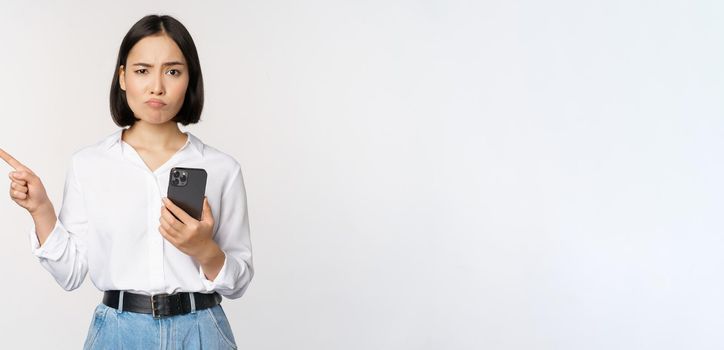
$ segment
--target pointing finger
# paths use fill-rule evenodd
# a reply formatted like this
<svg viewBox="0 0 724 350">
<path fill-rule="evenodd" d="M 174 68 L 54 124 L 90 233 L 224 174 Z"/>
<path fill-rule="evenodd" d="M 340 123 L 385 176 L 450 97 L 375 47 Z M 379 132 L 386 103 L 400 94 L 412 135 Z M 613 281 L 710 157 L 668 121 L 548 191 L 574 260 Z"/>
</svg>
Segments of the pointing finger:
<svg viewBox="0 0 724 350">
<path fill-rule="evenodd" d="M 2 149 L 0 147 L 0 156 L 4 161 L 15 169 L 17 170 L 21 170 L 26 169 L 26 167 L 9 154 Z"/>
</svg>

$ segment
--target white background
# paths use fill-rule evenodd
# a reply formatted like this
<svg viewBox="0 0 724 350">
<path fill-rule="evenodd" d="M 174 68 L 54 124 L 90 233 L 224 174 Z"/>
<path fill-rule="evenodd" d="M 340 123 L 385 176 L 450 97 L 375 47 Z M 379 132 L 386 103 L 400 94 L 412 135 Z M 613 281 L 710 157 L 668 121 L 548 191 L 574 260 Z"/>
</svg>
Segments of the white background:
<svg viewBox="0 0 724 350">
<path fill-rule="evenodd" d="M 724 5 L 718 1 L 265 1 L 225 2 L 131 1 L 102 4 L 95 2 L 29 2 L 0 5 L 0 146 L 40 174 L 58 211 L 67 162 L 72 152 L 116 130 L 109 113 L 108 95 L 119 45 L 130 26 L 146 14 L 171 14 L 187 26 L 197 44 L 204 76 L 206 102 L 201 122 L 188 128 L 205 142 L 234 156 L 242 165 L 247 187 L 256 276 L 243 298 L 223 301 L 239 347 L 245 349 L 717 349 L 724 347 L 723 163 Z M 0 206 L 3 245 L 0 261 L 3 348 L 80 349 L 101 294 L 88 280 L 74 292 L 64 292 L 31 254 L 27 233 L 32 218 L 9 198 L 7 180 Z"/>
</svg>

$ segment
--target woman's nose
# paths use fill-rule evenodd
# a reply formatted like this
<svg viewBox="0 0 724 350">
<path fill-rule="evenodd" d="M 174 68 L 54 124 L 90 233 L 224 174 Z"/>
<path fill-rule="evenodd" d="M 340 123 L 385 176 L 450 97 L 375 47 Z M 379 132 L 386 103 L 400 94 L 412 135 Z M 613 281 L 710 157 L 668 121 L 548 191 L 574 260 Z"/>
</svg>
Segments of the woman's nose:
<svg viewBox="0 0 724 350">
<path fill-rule="evenodd" d="M 163 86 L 163 81 L 162 77 L 156 76 L 151 83 L 151 93 L 156 94 L 163 94 L 164 91 Z"/>
</svg>

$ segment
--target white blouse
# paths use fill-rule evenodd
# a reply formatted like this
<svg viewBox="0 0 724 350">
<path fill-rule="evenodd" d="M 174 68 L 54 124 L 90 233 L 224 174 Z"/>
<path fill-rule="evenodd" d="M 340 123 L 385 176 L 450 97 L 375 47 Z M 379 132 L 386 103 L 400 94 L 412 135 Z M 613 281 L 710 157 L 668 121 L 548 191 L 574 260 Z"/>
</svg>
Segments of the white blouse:
<svg viewBox="0 0 724 350">
<path fill-rule="evenodd" d="M 80 287 L 89 271 L 91 282 L 100 290 L 123 290 L 148 295 L 161 293 L 194 292 L 210 293 L 215 291 L 229 299 L 240 298 L 245 292 L 254 274 L 245 186 L 240 165 L 233 157 L 205 144 L 188 131 L 186 144 L 157 170 L 151 171 L 133 147 L 121 139 L 123 129 L 119 129 L 97 143 L 82 148 L 73 153 L 67 169 L 61 209 L 55 226 L 41 248 L 33 225 L 30 233 L 31 251 L 62 288 L 69 291 Z M 205 168 L 207 175 L 206 194 L 214 219 L 213 238 L 226 255 L 223 266 L 213 281 L 207 279 L 200 264 L 167 241 L 159 231 L 162 197 L 166 196 L 171 167 Z"/>
</svg>

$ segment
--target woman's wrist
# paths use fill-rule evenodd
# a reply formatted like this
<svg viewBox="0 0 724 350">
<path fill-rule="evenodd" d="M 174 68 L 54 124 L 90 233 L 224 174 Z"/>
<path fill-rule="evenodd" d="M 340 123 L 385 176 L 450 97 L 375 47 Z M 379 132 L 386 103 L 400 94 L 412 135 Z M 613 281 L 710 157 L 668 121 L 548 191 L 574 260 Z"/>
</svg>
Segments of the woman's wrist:
<svg viewBox="0 0 724 350">
<path fill-rule="evenodd" d="M 218 260 L 218 256 L 224 256 L 223 252 L 213 239 L 211 239 L 199 253 L 195 258 L 200 264 L 204 265 L 214 261 L 214 260 Z"/>
<path fill-rule="evenodd" d="M 43 204 L 42 204 L 32 211 L 30 211 L 30 213 L 34 220 L 36 220 L 36 221 L 40 218 L 51 216 L 55 216 L 55 211 L 52 202 L 49 201 Z"/>
<path fill-rule="evenodd" d="M 55 226 L 57 218 L 51 202 L 49 205 L 43 205 L 31 213 L 34 222 L 36 235 L 38 237 L 38 241 L 41 247 L 43 245 Z"/>
<path fill-rule="evenodd" d="M 225 259 L 225 254 L 215 241 L 211 240 L 207 247 L 203 249 L 199 255 L 194 257 L 201 266 L 204 273 L 207 279 L 213 281 L 216 277 L 223 266 Z"/>
</svg>

